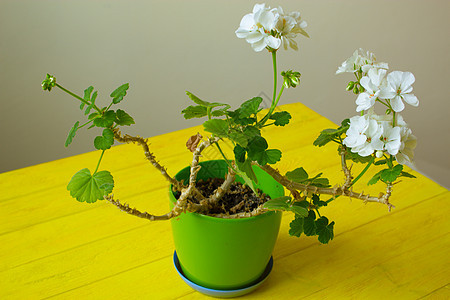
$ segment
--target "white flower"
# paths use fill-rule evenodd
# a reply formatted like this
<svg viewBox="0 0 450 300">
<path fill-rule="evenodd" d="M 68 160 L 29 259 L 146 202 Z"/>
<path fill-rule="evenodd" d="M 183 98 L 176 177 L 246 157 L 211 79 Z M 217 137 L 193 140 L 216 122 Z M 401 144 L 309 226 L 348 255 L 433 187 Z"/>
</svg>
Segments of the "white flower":
<svg viewBox="0 0 450 300">
<path fill-rule="evenodd" d="M 355 116 L 350 119 L 350 126 L 346 133 L 346 137 L 343 142 L 347 146 L 351 148 L 351 152 L 357 153 L 362 156 L 368 156 L 372 154 L 378 150 L 383 150 L 383 143 L 380 138 L 383 132 L 383 130 L 376 120 L 369 118 L 369 115 L 365 115 L 363 116 Z"/>
<path fill-rule="evenodd" d="M 415 165 L 413 160 L 414 158 L 414 150 L 417 144 L 417 138 L 412 133 L 411 129 L 405 126 L 406 127 L 401 127 L 400 133 L 401 137 L 401 145 L 398 152 L 395 157 L 399 164 L 403 164 L 415 169 Z"/>
<path fill-rule="evenodd" d="M 383 122 L 382 125 L 383 131 L 381 139 L 383 141 L 384 145 L 384 149 L 391 155 L 397 155 L 400 149 L 401 143 L 401 137 L 400 132 L 401 130 L 399 126 L 392 127 L 391 123 L 385 122 Z"/>
<path fill-rule="evenodd" d="M 359 49 L 355 50 L 352 56 L 342 63 L 336 72 L 336 74 L 347 72 L 355 72 L 361 69 L 364 74 L 367 74 L 369 70 L 373 68 L 378 69 L 388 69 L 388 63 L 376 63 L 376 59 L 374 54 L 367 51 L 365 54 L 363 49 L 359 48 Z"/>
<path fill-rule="evenodd" d="M 419 102 L 416 96 L 410 92 L 413 90 L 412 85 L 415 81 L 415 78 L 413 74 L 409 72 L 394 71 L 387 75 L 387 87 L 383 88 L 379 96 L 380 99 L 389 99 L 393 110 L 396 112 L 402 111 L 405 107 L 403 101 L 413 106 L 418 106 Z"/>
<path fill-rule="evenodd" d="M 356 111 L 358 112 L 369 109 L 374 106 L 376 100 L 380 92 L 380 88 L 383 84 L 383 80 L 387 71 L 383 69 L 370 69 L 368 72 L 368 76 L 364 76 L 360 81 L 361 86 L 365 87 L 365 92 L 359 94 L 356 103 L 358 105 Z"/>
<path fill-rule="evenodd" d="M 253 9 L 253 12 L 244 16 L 240 22 L 240 26 L 235 32 L 238 38 L 245 38 L 251 45 L 254 50 L 258 52 L 263 50 L 264 48 L 269 47 L 273 49 L 279 49 L 282 40 L 271 35 L 271 32 L 275 27 L 277 19 L 273 10 L 270 10 L 270 7 L 266 7 L 265 4 L 256 4 Z"/>
<path fill-rule="evenodd" d="M 299 33 L 309 38 L 309 36 L 304 29 L 307 27 L 307 23 L 302 20 L 299 12 L 293 12 L 288 15 L 285 15 L 283 10 L 280 6 L 273 11 L 277 14 L 277 19 L 275 28 L 280 35 L 284 49 L 287 50 L 288 46 L 295 50 L 298 50 L 297 42 L 294 39 L 297 35 Z"/>
</svg>

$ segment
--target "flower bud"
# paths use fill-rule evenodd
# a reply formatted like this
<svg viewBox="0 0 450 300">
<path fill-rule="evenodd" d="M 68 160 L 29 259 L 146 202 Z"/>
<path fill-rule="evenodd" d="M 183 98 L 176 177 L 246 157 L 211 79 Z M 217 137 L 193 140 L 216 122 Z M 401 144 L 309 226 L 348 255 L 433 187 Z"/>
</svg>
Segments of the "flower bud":
<svg viewBox="0 0 450 300">
<path fill-rule="evenodd" d="M 300 72 L 295 72 L 291 70 L 287 70 L 289 71 L 285 71 L 281 72 L 282 77 L 283 75 L 284 80 L 283 84 L 286 88 L 293 87 L 295 88 L 300 82 L 300 76 L 301 76 Z"/>
<path fill-rule="evenodd" d="M 347 86 L 346 89 L 348 91 L 352 90 L 354 88 L 355 82 L 351 81 L 350 81 Z"/>
<path fill-rule="evenodd" d="M 359 90 L 357 86 L 355 85 L 353 89 L 353 93 L 355 94 L 359 94 Z"/>
<path fill-rule="evenodd" d="M 41 85 L 44 91 L 45 90 L 51 91 L 51 90 L 56 84 L 56 78 L 53 76 L 49 74 L 47 74 L 46 78 L 42 83 Z"/>
<path fill-rule="evenodd" d="M 383 151 L 379 150 L 377 151 L 376 151 L 375 155 L 378 159 L 379 158 L 383 157 Z"/>
</svg>

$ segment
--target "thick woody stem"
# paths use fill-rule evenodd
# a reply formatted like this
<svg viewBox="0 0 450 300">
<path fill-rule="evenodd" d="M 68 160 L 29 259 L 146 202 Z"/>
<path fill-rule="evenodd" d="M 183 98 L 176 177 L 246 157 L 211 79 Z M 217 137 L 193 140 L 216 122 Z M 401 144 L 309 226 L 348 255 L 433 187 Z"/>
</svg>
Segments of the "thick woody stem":
<svg viewBox="0 0 450 300">
<path fill-rule="evenodd" d="M 346 178 L 345 182 L 342 187 L 343 190 L 345 190 L 349 188 L 352 184 L 353 177 L 350 170 L 347 166 L 346 161 L 346 157 L 345 152 L 346 154 L 346 150 L 343 146 L 340 153 L 341 157 L 341 161 L 342 169 L 344 173 Z"/>
<path fill-rule="evenodd" d="M 218 187 L 212 195 L 200 201 L 200 203 L 189 203 L 187 209 L 189 212 L 193 212 L 204 213 L 209 211 L 226 193 L 235 179 L 235 173 L 230 167 L 226 176 L 225 180 L 220 187 Z"/>
<path fill-rule="evenodd" d="M 170 176 L 168 174 L 165 168 L 157 162 L 155 156 L 150 151 L 147 142 L 147 140 L 141 137 L 137 136 L 136 137 L 125 134 L 123 137 L 118 129 L 114 129 L 114 136 L 117 141 L 124 143 L 135 143 L 140 145 L 143 149 L 146 157 L 156 169 L 158 169 L 161 173 L 177 190 L 181 190 L 182 184 Z"/>
<path fill-rule="evenodd" d="M 320 188 L 315 186 L 302 184 L 290 181 L 284 176 L 279 173 L 279 172 L 268 165 L 262 166 L 260 167 L 264 170 L 270 175 L 278 182 L 290 190 L 292 189 L 305 192 L 311 192 L 317 194 L 325 194 L 335 196 L 347 196 L 353 198 L 362 200 L 365 202 L 376 202 L 386 204 L 391 210 L 392 206 L 388 200 L 391 194 L 392 190 L 392 185 L 388 186 L 387 192 L 386 194 L 380 193 L 379 197 L 376 197 L 364 194 L 363 192 L 359 193 L 353 192 L 351 188 L 344 188 L 340 186 L 336 186 L 332 188 Z"/>
<path fill-rule="evenodd" d="M 152 221 L 162 220 L 166 220 L 170 219 L 170 214 L 173 212 L 170 212 L 164 215 L 158 216 L 152 215 L 146 212 L 141 212 L 138 210 L 134 208 L 130 208 L 128 204 L 123 204 L 113 198 L 113 195 L 109 195 L 105 197 L 105 200 L 107 200 L 121 210 L 129 214 Z"/>
<path fill-rule="evenodd" d="M 142 138 L 138 136 L 136 137 L 125 134 L 123 137 L 118 129 L 114 129 L 114 136 L 117 141 L 124 143 L 135 143 L 142 146 L 144 153 L 146 157 L 156 169 L 160 171 L 160 172 L 166 179 L 166 180 L 170 182 L 177 191 L 181 191 L 183 187 L 182 183 L 176 180 L 168 174 L 166 169 L 161 165 L 156 160 L 155 156 L 150 151 L 148 145 L 147 140 Z M 194 193 L 198 198 L 202 199 L 205 197 L 194 187 Z"/>
<path fill-rule="evenodd" d="M 178 216 L 187 210 L 187 198 L 194 193 L 197 174 L 201 167 L 199 165 L 199 160 L 201 156 L 201 152 L 207 147 L 217 140 L 215 139 L 211 139 L 201 143 L 194 152 L 190 170 L 189 183 L 187 188 L 181 187 L 181 194 L 171 211 L 165 215 L 157 216 L 145 212 L 141 212 L 134 208 L 130 208 L 128 204 L 121 204 L 118 200 L 114 200 L 112 195 L 104 197 L 105 199 L 123 211 L 129 214 L 152 221 L 161 220 L 167 220 Z M 122 139 L 118 141 L 136 142 L 140 144 L 142 143 L 147 157 L 148 147 L 144 139 L 127 136 L 123 138 L 118 133 L 117 135 Z"/>
<path fill-rule="evenodd" d="M 244 212 L 230 215 L 228 214 L 220 214 L 212 215 L 215 217 L 227 219 L 232 219 L 245 218 L 252 217 L 263 214 L 264 213 L 268 211 L 268 210 L 262 207 L 262 205 L 261 205 L 257 207 L 257 208 L 250 212 Z"/>
</svg>

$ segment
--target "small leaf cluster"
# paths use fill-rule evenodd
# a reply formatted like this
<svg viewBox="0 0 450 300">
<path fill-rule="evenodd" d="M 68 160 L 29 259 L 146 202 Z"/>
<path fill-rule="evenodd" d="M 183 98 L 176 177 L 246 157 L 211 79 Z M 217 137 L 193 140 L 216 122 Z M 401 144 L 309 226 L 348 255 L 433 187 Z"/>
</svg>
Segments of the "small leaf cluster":
<svg viewBox="0 0 450 300">
<path fill-rule="evenodd" d="M 88 121 L 84 124 L 80 126 L 80 122 L 78 121 L 74 124 L 69 133 L 65 143 L 66 147 L 72 143 L 78 129 L 90 124 L 89 129 L 95 127 L 102 128 L 102 134 L 94 139 L 94 147 L 99 150 L 107 150 L 114 144 L 114 136 L 113 129 L 118 126 L 131 125 L 135 123 L 133 118 L 123 110 L 119 109 L 115 110 L 111 109 L 112 105 L 120 103 L 123 99 L 129 87 L 128 83 L 122 85 L 112 92 L 110 96 L 112 99 L 110 105 L 101 109 L 97 107 L 96 101 L 98 93 L 91 86 L 84 90 L 84 96 L 81 100 L 80 110 L 84 110 L 84 115 L 88 115 Z M 95 111 L 91 113 L 94 108 Z"/>
<path fill-rule="evenodd" d="M 330 142 L 335 142 L 339 144 L 341 144 L 343 139 L 342 137 L 346 132 L 349 129 L 350 125 L 349 126 L 350 120 L 346 119 L 341 122 L 341 126 L 336 129 L 326 129 L 321 131 L 318 137 L 313 143 L 313 145 L 321 147 L 329 143 Z"/>
<path fill-rule="evenodd" d="M 334 221 L 330 223 L 328 219 L 324 215 L 317 218 L 314 210 L 318 210 L 320 207 L 328 205 L 325 201 L 321 201 L 319 195 L 313 194 L 310 201 L 305 200 L 299 201 L 291 200 L 291 197 L 285 196 L 270 200 L 265 203 L 263 207 L 270 210 L 289 211 L 294 213 L 294 219 L 290 224 L 289 234 L 292 236 L 300 237 L 302 233 L 308 236 L 318 236 L 319 242 L 326 244 L 334 238 Z"/>
<path fill-rule="evenodd" d="M 303 167 L 301 167 L 291 171 L 290 171 L 286 173 L 286 177 L 291 181 L 307 185 L 310 185 L 318 187 L 328 187 L 330 186 L 329 181 L 327 178 L 323 178 L 320 176 L 324 173 L 320 173 L 312 177 L 309 177 L 308 173 L 305 171 Z"/>
<path fill-rule="evenodd" d="M 317 218 L 316 214 L 313 210 L 309 210 L 308 216 L 303 218 L 296 216 L 294 220 L 290 223 L 290 227 L 289 234 L 292 236 L 300 237 L 303 232 L 307 236 L 318 236 L 318 240 L 323 244 L 327 244 L 331 240 L 334 238 L 334 227 L 335 223 L 334 221 L 330 222 L 325 216 L 321 216 Z"/>
<path fill-rule="evenodd" d="M 403 171 L 403 165 L 399 164 L 393 166 L 391 162 L 390 164 L 387 159 L 384 159 L 379 161 L 375 163 L 375 165 L 379 165 L 388 164 L 388 168 L 382 170 L 378 172 L 369 180 L 368 185 L 371 185 L 375 184 L 379 181 L 381 181 L 388 184 L 388 183 L 392 183 L 396 181 L 399 177 L 416 178 L 415 176 L 407 172 Z"/>
<path fill-rule="evenodd" d="M 70 130 L 65 143 L 66 148 L 71 144 L 78 130 L 83 127 L 89 125 L 88 129 L 95 127 L 102 129 L 102 134 L 94 138 L 94 147 L 99 150 L 103 151 L 98 162 L 96 170 L 92 173 L 86 168 L 79 171 L 72 177 L 67 187 L 72 197 L 81 202 L 95 203 L 98 200 L 103 200 L 105 196 L 112 192 L 114 185 L 114 181 L 112 176 L 109 171 L 97 171 L 104 152 L 114 144 L 114 129 L 118 126 L 128 126 L 135 123 L 133 118 L 123 110 L 119 109 L 115 110 L 110 107 L 120 103 L 126 95 L 129 87 L 128 83 L 123 84 L 116 89 L 110 94 L 111 100 L 109 105 L 100 109 L 97 105 L 97 100 L 98 92 L 91 86 L 84 90 L 83 98 L 67 90 L 58 84 L 54 76 L 48 74 L 42 83 L 42 89 L 50 91 L 54 87 L 58 87 L 81 102 L 80 107 L 87 119 L 85 123 L 80 126 L 80 121 L 76 121 Z"/>
<path fill-rule="evenodd" d="M 118 126 L 128 126 L 134 124 L 134 120 L 131 116 L 121 109 L 113 110 L 110 106 L 120 103 L 125 96 L 129 87 L 128 83 L 120 86 L 110 94 L 111 102 L 108 107 L 99 109 L 96 103 L 98 92 L 91 86 L 84 90 L 84 96 L 81 100 L 80 110 L 84 110 L 84 115 L 88 115 L 88 121 L 83 125 L 79 127 L 80 121 L 76 122 L 70 131 L 65 144 L 66 148 L 72 142 L 78 129 L 87 125 L 91 124 L 89 128 L 97 127 L 102 129 L 102 134 L 94 138 L 94 147 L 99 150 L 109 150 L 114 143 L 114 129 Z M 105 196 L 112 192 L 114 185 L 114 181 L 112 176 L 109 171 L 94 171 L 93 174 L 86 168 L 77 172 L 70 181 L 67 187 L 72 197 L 81 202 L 95 203 L 98 200 L 103 200 Z M 92 109 L 96 111 L 91 113 Z"/>
<path fill-rule="evenodd" d="M 266 126 L 272 125 L 279 126 L 285 126 L 290 122 L 291 116 L 288 112 L 284 111 L 272 113 L 266 119 L 271 121 L 272 123 L 265 125 L 262 119 L 258 120 L 258 114 L 261 110 L 262 97 L 255 97 L 244 102 L 235 110 L 230 110 L 231 106 L 227 104 L 215 102 L 208 102 L 200 99 L 192 93 L 186 92 L 190 99 L 198 105 L 189 106 L 182 111 L 186 119 L 205 117 L 209 117 L 203 124 L 205 131 L 209 132 L 217 137 L 229 139 L 233 143 L 234 147 L 233 151 L 237 167 L 241 171 L 252 181 L 258 182 L 251 166 L 253 161 L 261 165 L 274 164 L 280 160 L 282 154 L 280 150 L 276 149 L 270 149 L 267 141 L 261 134 L 261 129 Z"/>
</svg>

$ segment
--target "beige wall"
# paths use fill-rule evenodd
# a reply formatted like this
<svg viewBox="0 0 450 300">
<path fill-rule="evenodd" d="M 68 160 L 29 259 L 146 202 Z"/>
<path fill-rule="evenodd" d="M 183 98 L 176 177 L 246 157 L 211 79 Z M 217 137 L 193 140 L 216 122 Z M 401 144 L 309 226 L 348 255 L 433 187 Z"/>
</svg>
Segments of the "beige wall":
<svg viewBox="0 0 450 300">
<path fill-rule="evenodd" d="M 0 98 L 2 138 L 0 150 L 0 172 L 6 171 L 93 150 L 92 141 L 95 132 L 82 132 L 68 149 L 64 148 L 64 141 L 73 123 L 81 118 L 76 102 L 59 91 L 50 93 L 40 90 L 40 84 L 46 72 L 56 75 L 60 83 L 80 93 L 90 85 L 94 85 L 101 97 L 108 98 L 109 93 L 121 83 L 130 82 L 131 89 L 123 105 L 124 109 L 134 116 L 137 123 L 129 132 L 146 136 L 152 136 L 198 124 L 183 120 L 180 111 L 190 103 L 183 91 L 190 90 L 206 100 L 224 101 L 234 105 L 259 94 L 271 95 L 271 59 L 265 52 L 255 53 L 245 41 L 236 38 L 234 33 L 242 16 L 251 11 L 254 1 L 11 1 L 0 0 Z M 416 79 L 414 90 L 420 101 L 419 108 L 408 107 L 403 115 L 419 139 L 416 155 L 418 169 L 443 185 L 450 186 L 449 132 L 449 110 L 448 91 L 450 63 L 449 17 L 450 2 L 445 0 L 409 1 L 343 1 L 330 0 L 326 1 L 271 1 L 267 3 L 273 6 L 280 4 L 288 11 L 299 10 L 308 24 L 309 39 L 301 38 L 299 52 L 280 50 L 279 69 L 294 68 L 303 74 L 301 87 L 286 92 L 282 103 L 302 102 L 335 122 L 355 114 L 355 98 L 344 90 L 350 76 L 334 76 L 335 70 L 355 49 L 361 47 L 373 51 L 380 61 L 389 62 L 391 69 L 414 72 Z"/>
</svg>

